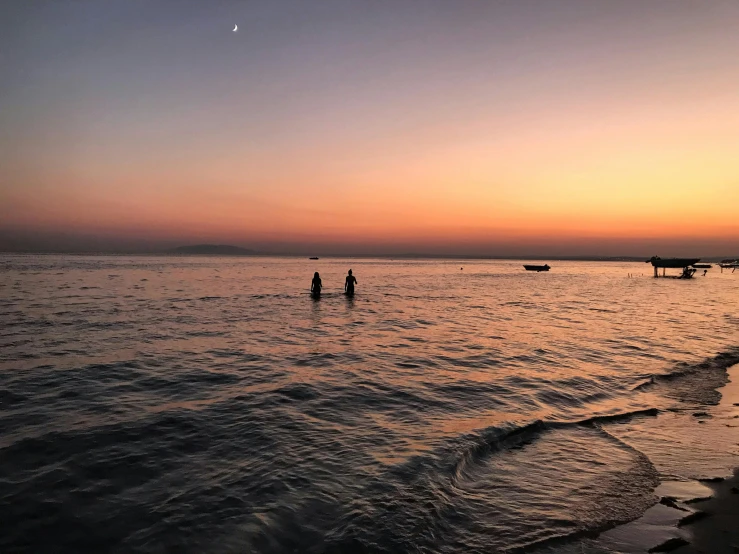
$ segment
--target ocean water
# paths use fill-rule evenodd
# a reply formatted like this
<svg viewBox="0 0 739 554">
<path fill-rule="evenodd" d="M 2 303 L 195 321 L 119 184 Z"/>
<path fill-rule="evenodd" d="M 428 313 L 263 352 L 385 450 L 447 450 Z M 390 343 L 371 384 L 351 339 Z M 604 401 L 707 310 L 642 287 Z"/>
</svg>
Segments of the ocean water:
<svg viewBox="0 0 739 554">
<path fill-rule="evenodd" d="M 739 430 L 724 417 L 711 417 L 730 366 L 739 362 L 739 275 L 713 271 L 689 281 L 651 278 L 651 266 L 643 263 L 550 262 L 551 273 L 527 273 L 517 261 L 418 261 L 270 258 L 51 256 L 1 255 L 0 266 L 0 552 L 482 553 L 538 550 L 635 519 L 655 502 L 654 490 L 661 480 L 713 476 L 739 464 Z M 325 293 L 316 301 L 308 293 L 313 271 L 320 271 Z M 349 267 L 359 282 L 353 299 L 340 294 Z"/>
</svg>

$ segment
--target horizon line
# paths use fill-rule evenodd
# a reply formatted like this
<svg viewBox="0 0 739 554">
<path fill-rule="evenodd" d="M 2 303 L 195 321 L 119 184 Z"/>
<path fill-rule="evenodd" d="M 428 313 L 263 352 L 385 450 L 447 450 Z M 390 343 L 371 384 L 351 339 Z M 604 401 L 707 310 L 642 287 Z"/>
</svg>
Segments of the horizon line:
<svg viewBox="0 0 739 554">
<path fill-rule="evenodd" d="M 624 255 L 610 256 L 593 254 L 583 255 L 498 255 L 494 254 L 476 255 L 415 253 L 393 254 L 357 254 L 351 255 L 343 254 L 325 254 L 319 253 L 315 257 L 335 259 L 383 259 L 394 260 L 398 259 L 459 260 L 501 260 L 524 261 L 540 260 L 626 262 L 649 262 L 650 255 Z M 173 257 L 211 257 L 248 258 L 266 257 L 285 258 L 311 258 L 307 253 L 285 253 L 261 251 L 222 253 L 204 253 L 178 252 L 174 249 L 169 249 L 153 251 L 117 250 L 40 250 L 0 250 L 0 255 L 33 255 L 50 256 L 57 255 L 80 256 L 141 256 L 154 257 L 158 256 Z M 739 259 L 739 256 L 732 256 L 728 255 L 720 256 L 713 255 L 704 257 L 698 256 L 702 261 L 719 261 L 729 259 Z"/>
</svg>

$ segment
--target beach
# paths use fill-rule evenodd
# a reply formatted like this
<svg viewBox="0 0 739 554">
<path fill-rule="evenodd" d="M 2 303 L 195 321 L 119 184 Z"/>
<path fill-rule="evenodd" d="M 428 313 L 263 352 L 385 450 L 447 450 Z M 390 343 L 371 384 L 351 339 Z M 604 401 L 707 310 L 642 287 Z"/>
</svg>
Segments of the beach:
<svg viewBox="0 0 739 554">
<path fill-rule="evenodd" d="M 735 544 L 736 474 L 739 465 L 738 348 L 739 278 L 715 272 L 689 281 L 651 278 L 644 262 L 552 262 L 549 273 L 526 272 L 520 261 L 249 258 L 166 256 L 1 256 L 0 307 L 10 323 L 1 334 L 0 367 L 0 549 L 4 552 L 165 552 L 341 553 L 644 552 L 665 545 L 686 552 L 728 552 Z M 350 267 L 358 280 L 353 298 L 343 295 L 344 279 Z M 322 297 L 310 297 L 313 272 L 321 272 Z"/>
<path fill-rule="evenodd" d="M 732 471 L 724 471 L 718 468 L 691 474 L 664 476 L 663 480 L 655 490 L 655 503 L 637 520 L 605 532 L 595 538 L 588 538 L 554 552 L 615 552 L 630 553 L 653 552 L 671 552 L 687 554 L 733 554 L 739 550 L 739 466 Z M 739 447 L 739 365 L 728 369 L 729 382 L 718 390 L 721 395 L 720 402 L 701 417 L 710 417 L 714 424 L 730 430 L 729 436 L 735 438 L 734 447 Z M 709 431 L 706 435 L 706 447 L 713 436 Z M 710 452 L 704 450 L 697 453 L 710 458 Z M 689 452 L 690 458 L 696 452 Z"/>
<path fill-rule="evenodd" d="M 686 539 L 689 544 L 675 550 L 676 554 L 711 553 L 722 554 L 739 552 L 739 530 L 736 522 L 739 517 L 739 468 L 734 473 L 733 477 L 720 483 L 710 485 L 713 492 L 712 499 L 694 504 L 696 508 L 707 514 L 704 518 L 684 526 L 688 533 Z"/>
<path fill-rule="evenodd" d="M 739 75 L 739 0 L 348 1 L 344 0 L 55 1 L 0 1 L 0 554 L 644 554 L 654 552 L 739 554 Z"/>
</svg>

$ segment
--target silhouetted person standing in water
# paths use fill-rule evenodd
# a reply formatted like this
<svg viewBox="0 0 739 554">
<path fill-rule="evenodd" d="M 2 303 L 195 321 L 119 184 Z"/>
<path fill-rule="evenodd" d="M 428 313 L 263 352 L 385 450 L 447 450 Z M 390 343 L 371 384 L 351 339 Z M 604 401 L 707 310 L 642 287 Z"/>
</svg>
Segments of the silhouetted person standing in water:
<svg viewBox="0 0 739 554">
<path fill-rule="evenodd" d="M 352 271 L 353 270 L 349 269 L 348 274 L 345 281 L 345 294 L 349 296 L 354 296 L 354 286 L 357 282 L 356 278 L 352 275 Z"/>
<path fill-rule="evenodd" d="M 315 272 L 312 280 L 311 287 L 311 294 L 315 297 L 320 296 L 322 287 L 322 282 L 318 272 Z"/>
</svg>

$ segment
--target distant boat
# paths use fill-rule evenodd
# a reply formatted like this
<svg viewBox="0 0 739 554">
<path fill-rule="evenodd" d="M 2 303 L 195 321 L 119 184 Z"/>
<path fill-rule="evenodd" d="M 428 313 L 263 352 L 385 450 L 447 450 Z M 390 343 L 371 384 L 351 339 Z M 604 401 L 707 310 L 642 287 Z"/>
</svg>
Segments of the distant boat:
<svg viewBox="0 0 739 554">
<path fill-rule="evenodd" d="M 703 263 L 704 264 L 698 263 L 694 264 L 693 263 L 692 267 L 698 269 L 711 269 L 712 267 L 712 265 Z"/>
<path fill-rule="evenodd" d="M 313 260 L 317 260 L 320 258 L 316 257 L 311 257 L 308 259 Z"/>
<path fill-rule="evenodd" d="M 701 260 L 698 258 L 667 258 L 663 259 L 657 256 L 654 256 L 645 262 L 650 263 L 656 268 L 683 268 L 692 266 Z"/>
<path fill-rule="evenodd" d="M 549 271 L 550 267 L 550 266 L 546 264 L 542 265 L 526 265 L 526 264 L 522 267 L 524 267 L 526 271 L 537 271 L 535 272 Z"/>
</svg>

